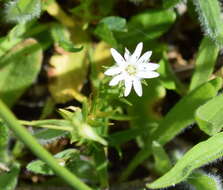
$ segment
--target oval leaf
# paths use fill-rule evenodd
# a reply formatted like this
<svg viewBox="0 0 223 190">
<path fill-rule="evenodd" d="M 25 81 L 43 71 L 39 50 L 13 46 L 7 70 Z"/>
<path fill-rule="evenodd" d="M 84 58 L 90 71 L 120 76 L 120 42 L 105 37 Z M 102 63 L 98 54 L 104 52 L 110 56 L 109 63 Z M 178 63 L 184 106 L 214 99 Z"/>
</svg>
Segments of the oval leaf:
<svg viewBox="0 0 223 190">
<path fill-rule="evenodd" d="M 42 61 L 42 50 L 40 45 L 34 39 L 28 39 L 20 43 L 7 54 L 0 59 L 0 73 L 1 71 L 0 80 L 0 98 L 7 104 L 11 106 L 33 82 L 36 78 L 40 70 Z"/>
</svg>

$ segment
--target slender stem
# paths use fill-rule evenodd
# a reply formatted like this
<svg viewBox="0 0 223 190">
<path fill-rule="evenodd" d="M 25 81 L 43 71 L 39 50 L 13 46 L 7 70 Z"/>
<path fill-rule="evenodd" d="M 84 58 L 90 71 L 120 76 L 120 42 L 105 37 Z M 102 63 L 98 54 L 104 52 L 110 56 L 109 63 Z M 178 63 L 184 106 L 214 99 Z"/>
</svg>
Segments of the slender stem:
<svg viewBox="0 0 223 190">
<path fill-rule="evenodd" d="M 42 125 L 36 125 L 32 123 L 34 122 L 30 121 L 19 120 L 20 124 L 25 125 L 31 125 L 32 127 L 36 127 L 45 128 L 59 130 L 67 131 L 71 131 L 74 130 L 70 127 L 65 127 L 52 125 L 48 124 Z"/>
<path fill-rule="evenodd" d="M 71 186 L 75 189 L 80 190 L 92 190 L 90 187 L 85 184 L 78 178 L 68 170 L 65 168 L 59 165 L 58 163 L 52 155 L 38 143 L 34 137 L 23 127 L 12 113 L 5 105 L 0 99 L 0 117 L 4 120 L 7 125 L 15 134 L 26 146 L 30 148 L 30 149 L 34 154 L 45 162 L 56 174 L 62 178 Z"/>
</svg>

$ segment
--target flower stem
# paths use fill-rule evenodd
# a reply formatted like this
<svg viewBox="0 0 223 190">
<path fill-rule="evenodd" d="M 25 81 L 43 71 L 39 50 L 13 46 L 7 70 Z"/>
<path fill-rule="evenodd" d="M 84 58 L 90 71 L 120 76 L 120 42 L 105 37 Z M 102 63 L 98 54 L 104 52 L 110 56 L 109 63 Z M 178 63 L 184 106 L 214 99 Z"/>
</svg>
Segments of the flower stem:
<svg viewBox="0 0 223 190">
<path fill-rule="evenodd" d="M 59 176 L 65 180 L 69 185 L 78 190 L 92 190 L 90 187 L 85 184 L 78 178 L 68 170 L 65 168 L 59 165 L 52 155 L 40 145 L 32 135 L 23 127 L 12 113 L 5 105 L 0 99 L 0 117 L 4 120 L 7 125 L 23 143 L 28 147 L 29 147 L 32 152 L 38 157 L 43 160 L 46 164 L 50 166 L 53 171 Z"/>
<path fill-rule="evenodd" d="M 73 129 L 71 127 L 59 126 L 54 125 L 50 124 L 39 125 L 32 121 L 29 121 L 19 120 L 20 124 L 23 125 L 29 125 L 33 127 L 45 128 L 50 129 L 60 130 L 67 131 L 72 131 Z"/>
</svg>

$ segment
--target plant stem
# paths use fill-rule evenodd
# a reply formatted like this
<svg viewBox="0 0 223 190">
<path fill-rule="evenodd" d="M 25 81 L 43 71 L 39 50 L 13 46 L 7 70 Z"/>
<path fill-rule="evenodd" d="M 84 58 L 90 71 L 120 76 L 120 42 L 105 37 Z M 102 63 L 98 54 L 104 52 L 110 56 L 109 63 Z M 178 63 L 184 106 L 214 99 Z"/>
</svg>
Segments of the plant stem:
<svg viewBox="0 0 223 190">
<path fill-rule="evenodd" d="M 46 164 L 50 166 L 50 167 L 55 173 L 66 181 L 69 185 L 78 190 L 92 190 L 90 187 L 85 184 L 78 178 L 68 170 L 65 168 L 59 165 L 52 155 L 38 143 L 34 137 L 23 127 L 12 113 L 5 105 L 0 99 L 0 117 L 4 120 L 7 125 L 23 143 L 28 147 L 29 147 L 32 152 L 38 157 L 43 160 Z"/>
<path fill-rule="evenodd" d="M 60 130 L 67 131 L 71 131 L 74 130 L 70 127 L 66 127 L 51 125 L 52 124 L 37 125 L 31 121 L 29 121 L 19 120 L 20 124 L 25 125 L 29 125 L 33 127 L 37 127 L 51 129 Z"/>
</svg>

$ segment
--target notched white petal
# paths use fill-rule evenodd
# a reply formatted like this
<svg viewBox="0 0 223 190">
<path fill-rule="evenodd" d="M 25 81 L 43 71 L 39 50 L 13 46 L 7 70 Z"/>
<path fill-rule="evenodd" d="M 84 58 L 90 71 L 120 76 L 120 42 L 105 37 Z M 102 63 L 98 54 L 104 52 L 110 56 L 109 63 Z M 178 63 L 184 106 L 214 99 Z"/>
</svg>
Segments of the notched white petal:
<svg viewBox="0 0 223 190">
<path fill-rule="evenodd" d="M 139 70 L 142 71 L 152 71 L 158 69 L 160 65 L 159 64 L 151 63 L 142 63 L 138 65 Z"/>
<path fill-rule="evenodd" d="M 142 78 L 154 78 L 159 76 L 159 73 L 151 71 L 148 72 L 142 71 L 137 73 L 137 77 Z"/>
<path fill-rule="evenodd" d="M 131 55 L 128 49 L 126 47 L 125 50 L 124 57 L 126 61 L 128 61 Z"/>
<path fill-rule="evenodd" d="M 133 86 L 135 91 L 137 94 L 137 95 L 141 97 L 142 95 L 142 88 L 141 81 L 139 79 L 135 79 L 133 82 Z"/>
<path fill-rule="evenodd" d="M 110 50 L 113 57 L 117 64 L 121 64 L 125 63 L 125 61 L 121 54 L 114 49 L 115 48 L 111 48 Z"/>
<path fill-rule="evenodd" d="M 106 75 L 111 76 L 116 75 L 120 73 L 122 71 L 120 67 L 112 67 L 108 69 L 103 73 Z"/>
<path fill-rule="evenodd" d="M 137 62 L 139 64 L 143 63 L 148 62 L 152 54 L 152 51 L 148 51 L 144 53 Z"/>
<path fill-rule="evenodd" d="M 120 74 L 120 75 L 115 76 L 109 83 L 110 86 L 114 86 L 118 84 L 120 81 L 124 80 L 124 75 Z"/>
<path fill-rule="evenodd" d="M 131 61 L 134 62 L 136 62 L 139 58 L 141 54 L 143 46 L 143 43 L 141 42 L 139 43 L 138 44 L 134 52 L 131 57 Z"/>
<path fill-rule="evenodd" d="M 132 81 L 129 79 L 125 79 L 125 88 L 124 95 L 125 97 L 129 95 L 132 88 Z"/>
</svg>

